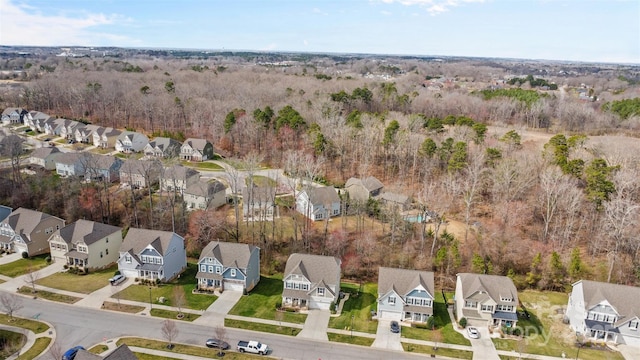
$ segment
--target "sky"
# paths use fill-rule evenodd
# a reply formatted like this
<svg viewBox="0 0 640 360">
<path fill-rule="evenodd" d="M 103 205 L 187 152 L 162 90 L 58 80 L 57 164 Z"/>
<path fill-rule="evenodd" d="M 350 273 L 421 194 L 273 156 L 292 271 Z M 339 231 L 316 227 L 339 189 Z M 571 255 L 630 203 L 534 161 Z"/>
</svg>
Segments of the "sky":
<svg viewBox="0 0 640 360">
<path fill-rule="evenodd" d="M 161 48 L 375 54 L 486 57 L 640 64 L 640 0 L 5 0 L 4 0 L 0 0 L 0 45 L 75 46 L 107 46 L 141 48 Z"/>
</svg>

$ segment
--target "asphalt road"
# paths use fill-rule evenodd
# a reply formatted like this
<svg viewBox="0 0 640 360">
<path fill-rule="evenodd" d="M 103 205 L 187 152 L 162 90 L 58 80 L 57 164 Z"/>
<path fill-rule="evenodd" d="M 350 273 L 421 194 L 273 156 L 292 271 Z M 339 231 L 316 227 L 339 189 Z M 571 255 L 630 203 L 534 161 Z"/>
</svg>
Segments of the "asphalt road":
<svg viewBox="0 0 640 360">
<path fill-rule="evenodd" d="M 54 325 L 57 334 L 56 343 L 64 350 L 76 345 L 81 345 L 87 348 L 105 340 L 125 336 L 136 336 L 164 340 L 161 331 L 162 319 L 137 315 L 123 314 L 115 312 L 97 310 L 36 299 L 24 298 L 23 308 L 16 314 L 23 317 L 32 318 L 36 316 L 40 319 Z M 325 342 L 246 330 L 227 328 L 228 342 L 234 346 L 240 340 L 257 340 L 269 345 L 274 351 L 269 355 L 283 359 L 418 359 L 426 357 L 422 355 L 329 342 Z M 183 343 L 203 346 L 205 340 L 213 336 L 214 328 L 178 321 L 179 336 L 173 341 Z"/>
</svg>

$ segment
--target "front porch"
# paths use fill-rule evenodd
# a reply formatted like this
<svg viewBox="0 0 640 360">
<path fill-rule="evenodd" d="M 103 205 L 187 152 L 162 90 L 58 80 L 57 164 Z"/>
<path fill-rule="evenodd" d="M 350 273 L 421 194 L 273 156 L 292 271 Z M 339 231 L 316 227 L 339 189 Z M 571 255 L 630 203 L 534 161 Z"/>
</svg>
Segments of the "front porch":
<svg viewBox="0 0 640 360">
<path fill-rule="evenodd" d="M 65 254 L 66 260 L 66 264 L 70 267 L 75 267 L 85 269 L 88 267 L 88 254 L 73 250 Z"/>
<path fill-rule="evenodd" d="M 517 315 L 516 313 L 497 311 L 492 315 L 492 326 L 500 328 L 504 327 L 511 328 L 516 326 L 517 322 Z"/>
<path fill-rule="evenodd" d="M 223 282 L 219 279 L 200 278 L 199 280 L 198 278 L 198 290 L 205 291 L 214 291 L 223 292 L 224 290 Z"/>
<path fill-rule="evenodd" d="M 618 343 L 618 339 L 619 333 L 618 329 L 609 323 L 591 320 L 585 320 L 585 324 L 587 328 L 585 335 L 586 339 L 608 342 Z"/>
<path fill-rule="evenodd" d="M 138 278 L 145 280 L 156 280 L 158 279 L 162 280 L 164 277 L 163 272 L 162 265 L 154 264 L 144 264 L 138 267 Z"/>
<path fill-rule="evenodd" d="M 286 297 L 282 300 L 284 300 L 282 304 L 283 307 L 292 308 L 302 310 L 308 310 L 308 300 L 303 298 L 298 298 Z"/>
</svg>

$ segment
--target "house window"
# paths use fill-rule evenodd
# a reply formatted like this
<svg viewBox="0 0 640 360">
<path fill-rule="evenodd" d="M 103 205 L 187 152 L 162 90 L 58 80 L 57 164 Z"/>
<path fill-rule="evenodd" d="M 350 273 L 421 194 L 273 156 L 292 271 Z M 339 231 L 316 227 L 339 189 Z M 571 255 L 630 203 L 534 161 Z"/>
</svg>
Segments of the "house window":
<svg viewBox="0 0 640 360">
<path fill-rule="evenodd" d="M 389 304 L 394 305 L 395 305 L 396 301 L 396 297 L 394 296 L 390 296 L 388 300 Z"/>
<path fill-rule="evenodd" d="M 210 273 L 214 273 L 214 267 L 213 265 L 209 265 L 208 270 L 209 270 L 208 272 Z"/>
<path fill-rule="evenodd" d="M 233 277 L 237 276 L 236 275 L 236 269 L 231 269 L 230 271 L 230 275 Z"/>
<path fill-rule="evenodd" d="M 482 305 L 481 307 L 481 311 L 486 312 L 493 312 L 493 306 L 489 305 Z"/>
<path fill-rule="evenodd" d="M 477 307 L 477 303 L 472 301 L 465 301 L 465 307 L 468 308 L 475 308 Z"/>
<path fill-rule="evenodd" d="M 127 254 L 126 256 L 125 254 L 125 262 L 127 263 L 131 263 L 132 261 L 132 260 L 131 256 Z"/>
<path fill-rule="evenodd" d="M 200 265 L 200 271 L 202 272 L 206 272 L 207 270 L 207 266 L 203 264 L 204 265 Z M 212 272 L 211 270 L 210 272 Z"/>
<path fill-rule="evenodd" d="M 155 264 L 161 264 L 162 262 L 160 257 L 156 257 L 155 260 Z"/>
<path fill-rule="evenodd" d="M 100 254 L 100 258 L 104 257 L 103 256 L 103 252 L 101 250 Z"/>
<path fill-rule="evenodd" d="M 639 325 L 639 321 L 638 320 L 634 320 L 629 322 L 629 328 L 632 330 L 638 330 Z"/>
<path fill-rule="evenodd" d="M 324 296 L 325 292 L 325 289 L 323 288 L 317 288 L 317 295 L 320 296 Z"/>
<path fill-rule="evenodd" d="M 107 248 L 105 251 L 106 256 L 107 255 L 109 254 L 109 250 Z"/>
<path fill-rule="evenodd" d="M 285 282 L 285 288 L 288 289 L 292 289 L 293 287 L 293 283 L 291 282 Z"/>
<path fill-rule="evenodd" d="M 105 240 L 106 240 L 106 243 L 110 243 L 109 242 L 108 236 Z"/>
<path fill-rule="evenodd" d="M 220 266 L 216 266 L 216 272 L 217 274 L 221 274 L 222 272 L 222 268 Z"/>
<path fill-rule="evenodd" d="M 309 289 L 309 284 L 302 284 L 301 289 L 304 290 L 308 291 Z"/>
</svg>

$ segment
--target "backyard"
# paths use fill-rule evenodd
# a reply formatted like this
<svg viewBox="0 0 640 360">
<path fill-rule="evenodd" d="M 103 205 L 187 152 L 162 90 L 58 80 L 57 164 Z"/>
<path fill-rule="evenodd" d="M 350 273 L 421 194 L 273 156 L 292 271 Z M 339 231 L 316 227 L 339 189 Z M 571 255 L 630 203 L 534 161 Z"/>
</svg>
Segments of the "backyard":
<svg viewBox="0 0 640 360">
<path fill-rule="evenodd" d="M 202 294 L 194 294 L 193 291 L 196 287 L 196 282 L 197 264 L 193 263 L 188 263 L 187 268 L 179 278 L 167 283 L 162 283 L 157 286 L 151 286 L 138 284 L 132 285 L 117 293 L 112 296 L 114 298 L 136 301 L 146 303 L 152 302 L 154 304 L 159 304 L 171 306 L 177 306 L 174 302 L 174 289 L 178 288 L 182 290 L 185 301 L 183 307 L 196 310 L 205 310 L 218 298 L 214 295 Z M 160 298 L 164 298 L 164 302 L 160 302 Z"/>
<path fill-rule="evenodd" d="M 509 339 L 503 338 L 493 340 L 497 350 L 507 350 L 533 354 L 553 356 L 560 357 L 563 353 L 570 358 L 574 358 L 578 352 L 581 359 L 591 360 L 606 359 L 616 360 L 624 358 L 619 353 L 609 350 L 605 347 L 598 349 L 594 347 L 584 347 L 579 350 L 576 344 L 576 336 L 567 325 L 561 321 L 567 304 L 568 294 L 556 292 L 544 292 L 528 290 L 518 293 L 521 302 L 529 313 L 529 317 L 523 316 L 520 308 L 517 327 L 523 330 L 524 337 L 523 341 L 518 338 Z"/>
<path fill-rule="evenodd" d="M 228 314 L 234 315 L 272 320 L 293 323 L 304 323 L 307 315 L 291 312 L 280 312 L 276 310 L 276 304 L 280 304 L 282 300 L 283 283 L 281 276 L 273 276 L 269 277 L 261 276 L 260 281 L 256 287 L 247 295 L 242 296 Z"/>
<path fill-rule="evenodd" d="M 441 292 L 436 292 L 434 304 L 435 329 L 430 329 L 414 327 L 402 327 L 402 336 L 407 338 L 431 341 L 438 343 L 440 342 L 471 346 L 470 341 L 454 329 L 449 315 L 447 309 L 443 296 Z M 447 294 L 451 298 L 453 294 Z"/>
<path fill-rule="evenodd" d="M 112 277 L 117 269 L 117 266 L 112 266 L 108 268 L 91 272 L 85 275 L 74 274 L 67 272 L 59 272 L 44 278 L 36 280 L 36 284 L 52 288 L 74 292 L 78 293 L 89 294 L 105 286 L 109 285 L 108 279 Z"/>
<path fill-rule="evenodd" d="M 376 333 L 378 322 L 371 319 L 372 312 L 376 312 L 377 298 L 377 283 L 367 283 L 362 285 L 350 283 L 341 283 L 341 291 L 350 294 L 349 298 L 344 304 L 341 315 L 337 317 L 331 317 L 329 323 L 329 328 L 340 329 L 350 329 L 353 321 L 353 330 L 359 332 Z"/>
</svg>

